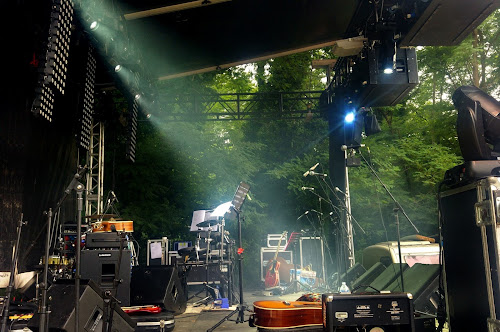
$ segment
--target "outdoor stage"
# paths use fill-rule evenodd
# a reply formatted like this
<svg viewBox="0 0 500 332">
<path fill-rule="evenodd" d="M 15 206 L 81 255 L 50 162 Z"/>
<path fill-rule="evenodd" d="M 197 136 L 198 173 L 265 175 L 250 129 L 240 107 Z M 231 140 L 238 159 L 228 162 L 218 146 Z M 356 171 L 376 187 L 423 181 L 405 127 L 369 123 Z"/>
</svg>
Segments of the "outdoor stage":
<svg viewBox="0 0 500 332">
<path fill-rule="evenodd" d="M 205 331 L 216 324 L 233 310 L 237 307 L 234 306 L 229 309 L 218 309 L 210 310 L 211 306 L 207 306 L 193 307 L 192 303 L 189 303 L 186 312 L 175 317 L 175 327 L 174 331 L 194 331 L 198 332 Z M 261 300 L 271 300 L 294 301 L 300 297 L 303 293 L 295 293 L 277 296 L 263 296 L 262 291 L 257 290 L 253 291 L 244 291 L 244 298 L 249 310 L 253 310 L 253 302 Z M 257 328 L 251 327 L 248 325 L 248 321 L 242 324 L 241 323 L 237 324 L 233 321 L 226 321 L 214 331 L 257 331 Z M 245 320 L 249 320 L 250 312 L 245 313 Z M 237 315 L 236 314 L 230 319 L 236 319 Z M 189 294 L 191 296 L 193 292 L 191 290 Z"/>
</svg>

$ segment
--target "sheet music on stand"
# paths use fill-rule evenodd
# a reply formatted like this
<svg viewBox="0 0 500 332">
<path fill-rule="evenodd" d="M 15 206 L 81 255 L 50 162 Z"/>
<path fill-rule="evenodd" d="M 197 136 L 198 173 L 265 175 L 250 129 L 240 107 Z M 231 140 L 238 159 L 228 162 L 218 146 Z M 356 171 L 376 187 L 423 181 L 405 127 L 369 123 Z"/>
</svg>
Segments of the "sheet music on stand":
<svg viewBox="0 0 500 332">
<path fill-rule="evenodd" d="M 217 232 L 219 228 L 219 225 L 216 225 L 208 227 L 199 227 L 196 225 L 204 221 L 213 220 L 212 214 L 213 210 L 195 210 L 197 211 L 193 211 L 192 223 L 191 224 L 190 231 L 208 231 L 209 229 L 213 232 Z"/>
</svg>

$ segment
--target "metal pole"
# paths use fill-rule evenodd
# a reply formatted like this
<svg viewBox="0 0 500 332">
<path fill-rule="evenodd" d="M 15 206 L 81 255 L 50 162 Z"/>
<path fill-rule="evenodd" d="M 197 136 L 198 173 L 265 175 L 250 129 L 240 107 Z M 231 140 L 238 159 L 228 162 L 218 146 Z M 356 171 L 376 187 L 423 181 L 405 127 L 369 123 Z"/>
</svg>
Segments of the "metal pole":
<svg viewBox="0 0 500 332">
<path fill-rule="evenodd" d="M 238 255 L 239 273 L 239 287 L 240 309 L 236 323 L 243 323 L 244 321 L 244 315 L 245 307 L 243 303 L 244 302 L 243 293 L 243 282 L 242 253 L 241 248 L 242 250 L 242 231 L 240 213 L 238 210 L 237 214 L 238 226 L 238 243 L 239 251 Z"/>
<path fill-rule="evenodd" d="M 394 211 L 396 224 L 397 232 L 397 243 L 398 247 L 399 263 L 400 267 L 401 283 L 401 287 L 403 293 L 404 291 L 404 285 L 403 270 L 402 255 L 401 250 L 400 231 L 400 225 L 398 213 L 399 212 L 399 208 L 395 207 L 393 211 Z"/>
<path fill-rule="evenodd" d="M 348 171 L 348 167 L 345 167 L 345 190 L 346 196 L 345 194 L 346 215 L 345 219 L 346 223 L 346 231 L 348 251 L 348 268 L 351 268 L 355 263 L 354 247 L 353 236 L 351 210 L 350 197 L 349 184 Z M 344 151 L 344 164 L 347 157 L 347 151 Z"/>
<path fill-rule="evenodd" d="M 53 213 L 51 208 L 48 209 L 47 216 L 46 241 L 44 259 L 45 259 L 44 264 L 43 276 L 42 287 L 42 300 L 40 316 L 39 327 L 40 332 L 47 332 L 48 320 L 47 300 L 48 278 L 48 266 L 50 243 L 50 233 Z"/>
<path fill-rule="evenodd" d="M 80 287 L 80 268 L 81 246 L 81 228 L 83 205 L 83 184 L 79 183 L 75 186 L 77 194 L 77 224 L 76 245 L 75 266 L 76 264 L 75 273 L 75 332 L 79 332 L 79 309 Z"/>
</svg>

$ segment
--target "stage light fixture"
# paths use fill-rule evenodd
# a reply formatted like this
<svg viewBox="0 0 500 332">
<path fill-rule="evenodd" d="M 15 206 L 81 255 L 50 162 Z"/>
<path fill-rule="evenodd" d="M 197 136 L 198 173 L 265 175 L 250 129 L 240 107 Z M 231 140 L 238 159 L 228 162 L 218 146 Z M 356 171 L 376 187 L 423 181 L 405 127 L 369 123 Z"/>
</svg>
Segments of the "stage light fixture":
<svg viewBox="0 0 500 332">
<path fill-rule="evenodd" d="M 458 112 L 457 121 L 457 134 L 462 155 L 465 161 L 488 160 L 500 159 L 500 102 L 487 94 L 475 86 L 462 86 L 455 91 L 452 97 L 453 102 Z"/>
<path fill-rule="evenodd" d="M 147 113 L 149 114 L 146 114 L 146 118 L 148 119 L 151 118 L 152 114 L 151 113 Z"/>
<path fill-rule="evenodd" d="M 384 74 L 392 74 L 394 71 L 392 67 L 386 67 L 383 71 Z"/>
<path fill-rule="evenodd" d="M 84 94 L 82 112 L 80 118 L 80 124 L 81 126 L 79 138 L 78 140 L 81 147 L 88 150 L 90 146 L 90 138 L 93 118 L 94 112 L 94 95 L 95 81 L 96 61 L 94 55 L 94 51 L 93 46 L 89 45 L 87 56 L 86 76 L 84 90 Z"/>
<path fill-rule="evenodd" d="M 139 93 L 135 93 L 134 96 L 134 98 L 136 101 L 140 99 L 141 98 L 141 94 Z"/>
<path fill-rule="evenodd" d="M 137 125 L 137 118 L 139 110 L 139 106 L 136 99 L 134 100 L 131 107 L 129 111 L 128 124 L 128 135 L 126 151 L 126 158 L 130 160 L 131 162 L 135 162 L 136 141 Z"/>
<path fill-rule="evenodd" d="M 99 22 L 95 21 L 92 21 L 89 26 L 90 30 L 92 31 L 96 31 L 99 27 Z"/>
<path fill-rule="evenodd" d="M 52 121 L 52 113 L 54 106 L 55 97 L 54 93 L 57 91 L 64 95 L 67 72 L 71 32 L 74 11 L 72 1 L 68 0 L 53 0 L 52 3 L 50 17 L 50 25 L 48 31 L 48 38 L 46 50 L 40 69 L 40 73 L 35 98 L 33 105 L 32 112 L 43 117 L 49 121 Z"/>
<path fill-rule="evenodd" d="M 120 72 L 122 68 L 123 67 L 119 64 L 116 64 L 114 68 L 115 72 Z"/>
<path fill-rule="evenodd" d="M 354 122 L 355 118 L 355 113 L 356 112 L 352 111 L 346 114 L 344 119 L 345 123 L 349 124 L 350 123 Z"/>
</svg>

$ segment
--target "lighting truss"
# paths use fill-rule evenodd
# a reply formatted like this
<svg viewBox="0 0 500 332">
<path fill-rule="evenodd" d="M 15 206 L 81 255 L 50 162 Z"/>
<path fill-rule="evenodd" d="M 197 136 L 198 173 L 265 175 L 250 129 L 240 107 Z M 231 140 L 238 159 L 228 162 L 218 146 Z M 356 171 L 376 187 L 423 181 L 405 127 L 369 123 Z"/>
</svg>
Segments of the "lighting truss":
<svg viewBox="0 0 500 332">
<path fill-rule="evenodd" d="M 50 122 L 52 121 L 55 96 L 56 91 L 64 94 L 66 82 L 71 32 L 71 26 L 74 14 L 73 2 L 70 0 L 52 0 L 50 22 L 46 52 L 42 63 L 41 70 L 32 111 Z"/>
<path fill-rule="evenodd" d="M 87 57 L 86 74 L 84 90 L 84 94 L 82 110 L 80 121 L 81 126 L 80 129 L 79 142 L 80 146 L 88 150 L 90 145 L 90 139 L 94 109 L 94 91 L 95 83 L 96 61 L 94 55 L 94 48 L 90 45 L 89 45 Z"/>
<path fill-rule="evenodd" d="M 129 112 L 128 127 L 128 135 L 126 151 L 126 158 L 133 162 L 135 162 L 136 139 L 137 127 L 137 119 L 139 107 L 138 100 L 134 99 L 131 108 Z"/>
</svg>

